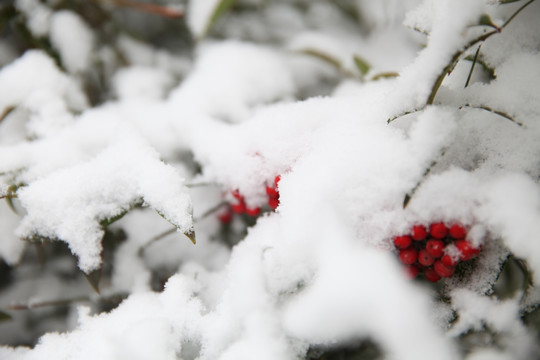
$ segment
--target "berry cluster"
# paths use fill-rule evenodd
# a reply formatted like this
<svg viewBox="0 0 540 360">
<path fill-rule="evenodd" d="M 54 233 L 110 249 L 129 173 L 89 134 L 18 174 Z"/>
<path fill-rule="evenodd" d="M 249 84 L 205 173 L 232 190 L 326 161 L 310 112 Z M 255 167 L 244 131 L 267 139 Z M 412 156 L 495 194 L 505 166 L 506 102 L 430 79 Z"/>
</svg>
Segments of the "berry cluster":
<svg viewBox="0 0 540 360">
<path fill-rule="evenodd" d="M 454 274 L 455 268 L 460 262 L 470 260 L 477 256 L 480 252 L 480 248 L 473 245 L 470 241 L 466 240 L 467 233 L 467 229 L 459 224 L 453 224 L 448 228 L 443 222 L 430 224 L 427 229 L 424 225 L 414 225 L 409 235 L 402 235 L 394 237 L 394 245 L 398 249 L 400 261 L 407 266 L 408 272 L 412 278 L 416 277 L 421 270 L 426 279 L 432 282 L 436 282 L 443 278 L 450 277 Z"/>
<path fill-rule="evenodd" d="M 226 224 L 231 223 L 234 214 L 247 214 L 248 216 L 255 217 L 259 215 L 261 211 L 261 207 L 247 207 L 244 196 L 239 193 L 238 190 L 231 190 L 231 194 L 236 201 L 226 208 L 226 210 L 218 214 L 218 218 L 221 223 Z M 274 210 L 279 206 L 279 196 L 278 186 L 281 176 L 279 175 L 275 177 L 272 185 L 266 185 L 266 193 L 268 196 L 268 204 L 271 209 Z"/>
</svg>

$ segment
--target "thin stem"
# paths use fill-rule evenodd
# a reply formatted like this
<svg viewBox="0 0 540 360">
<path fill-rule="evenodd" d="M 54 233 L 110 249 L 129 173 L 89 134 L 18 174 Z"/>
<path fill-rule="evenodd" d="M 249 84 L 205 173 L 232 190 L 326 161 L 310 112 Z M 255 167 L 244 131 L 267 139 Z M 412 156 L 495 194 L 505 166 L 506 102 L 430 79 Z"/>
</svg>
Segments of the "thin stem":
<svg viewBox="0 0 540 360">
<path fill-rule="evenodd" d="M 474 68 L 476 64 L 478 57 L 480 51 L 481 45 L 479 45 L 474 56 L 471 67 L 464 87 L 467 88 L 470 82 Z"/>
<path fill-rule="evenodd" d="M 150 239 L 147 243 L 139 247 L 138 253 L 140 257 L 148 247 L 154 243 L 176 232 L 178 228 L 174 227 L 159 234 Z M 224 206 L 228 203 L 223 201 L 217 205 L 211 208 L 202 214 L 198 217 L 193 219 L 193 222 L 197 222 L 205 218 L 219 210 L 219 209 Z"/>
<path fill-rule="evenodd" d="M 387 122 L 388 124 L 392 122 L 397 119 L 410 114 L 422 111 L 425 109 L 425 106 L 421 108 L 416 108 L 399 114 L 392 117 L 387 120 Z"/>
<path fill-rule="evenodd" d="M 0 122 L 2 122 L 15 108 L 15 106 L 9 106 L 5 108 L 4 109 L 0 115 Z"/>
<path fill-rule="evenodd" d="M 436 80 L 432 87 L 430 94 L 426 102 L 426 105 L 430 105 L 433 104 L 436 95 L 444 79 L 450 72 L 454 67 L 459 59 L 465 52 L 478 43 L 483 42 L 493 35 L 501 32 L 522 10 L 536 0 L 530 0 L 525 4 L 518 9 L 499 29 L 494 30 L 476 38 L 471 40 L 461 49 L 454 53 L 450 62 L 443 70 L 439 75 Z"/>
<path fill-rule="evenodd" d="M 501 27 L 501 29 L 507 26 L 519 13 L 529 5 L 535 1 L 536 0 L 531 0 L 529 1 L 518 9 Z"/>
<path fill-rule="evenodd" d="M 509 120 L 519 126 L 523 126 L 524 125 L 520 122 L 519 122 L 512 117 L 508 114 L 504 112 L 497 110 L 495 110 L 487 106 L 483 105 L 476 105 L 466 104 L 459 107 L 460 110 L 464 108 L 468 108 L 484 110 L 500 116 Z"/>
<path fill-rule="evenodd" d="M 406 208 L 419 187 L 424 181 L 434 167 L 439 163 L 435 159 L 425 171 L 421 178 L 413 188 L 405 195 L 403 203 L 403 208 Z M 441 158 L 446 153 L 446 149 L 443 149 L 440 156 Z"/>
</svg>

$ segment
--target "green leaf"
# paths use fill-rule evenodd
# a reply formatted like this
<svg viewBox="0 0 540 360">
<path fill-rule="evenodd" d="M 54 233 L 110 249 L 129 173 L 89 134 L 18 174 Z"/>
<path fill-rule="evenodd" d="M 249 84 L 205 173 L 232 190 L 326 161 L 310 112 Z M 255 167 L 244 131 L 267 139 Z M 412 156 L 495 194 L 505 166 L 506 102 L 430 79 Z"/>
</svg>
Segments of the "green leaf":
<svg viewBox="0 0 540 360">
<path fill-rule="evenodd" d="M 500 30 L 500 28 L 496 25 L 494 23 L 491 18 L 488 14 L 482 14 L 479 21 L 479 25 L 482 25 L 489 26 L 498 30 Z"/>
<path fill-rule="evenodd" d="M 354 62 L 357 68 L 362 75 L 366 75 L 369 71 L 371 67 L 368 62 L 364 59 L 358 56 L 359 55 L 354 55 L 353 60 L 354 58 Z"/>
<path fill-rule="evenodd" d="M 304 49 L 300 51 L 303 54 L 315 57 L 318 59 L 323 61 L 336 68 L 336 69 L 341 71 L 343 68 L 341 63 L 339 59 L 336 58 L 329 54 L 320 51 L 315 49 Z"/>
<path fill-rule="evenodd" d="M 0 310 L 0 323 L 3 322 L 12 320 L 12 319 L 11 315 L 8 314 Z"/>
<path fill-rule="evenodd" d="M 211 15 L 208 21 L 205 29 L 199 37 L 200 38 L 204 38 L 212 28 L 223 15 L 235 4 L 236 0 L 220 0 Z"/>
</svg>

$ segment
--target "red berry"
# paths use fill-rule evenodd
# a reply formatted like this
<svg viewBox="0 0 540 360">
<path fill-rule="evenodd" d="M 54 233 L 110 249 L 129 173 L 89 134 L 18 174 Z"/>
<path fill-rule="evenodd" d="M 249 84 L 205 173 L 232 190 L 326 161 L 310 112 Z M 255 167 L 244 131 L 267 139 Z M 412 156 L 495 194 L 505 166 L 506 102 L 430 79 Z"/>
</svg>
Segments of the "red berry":
<svg viewBox="0 0 540 360">
<path fill-rule="evenodd" d="M 452 238 L 457 239 L 464 239 L 467 234 L 467 230 L 462 226 L 458 224 L 454 224 L 450 226 L 449 233 Z"/>
<path fill-rule="evenodd" d="M 445 265 L 449 267 L 452 266 L 450 267 L 456 266 L 459 261 L 459 259 L 455 259 L 451 256 L 447 254 L 446 254 L 441 258 L 441 262 Z"/>
<path fill-rule="evenodd" d="M 277 189 L 274 187 L 266 186 L 266 192 L 268 196 L 273 198 L 277 198 L 279 197 L 279 193 Z"/>
<path fill-rule="evenodd" d="M 418 274 L 419 273 L 419 269 L 417 266 L 413 265 L 409 265 L 405 267 L 405 270 L 407 275 L 410 279 L 414 279 Z"/>
<path fill-rule="evenodd" d="M 427 280 L 431 282 L 436 282 L 440 280 L 441 278 L 441 277 L 436 271 L 431 268 L 427 268 L 425 269 L 424 270 L 424 275 Z"/>
<path fill-rule="evenodd" d="M 422 225 L 415 225 L 414 227 L 413 225 L 411 236 L 414 240 L 419 241 L 423 240 L 427 237 L 427 233 L 426 228 Z"/>
<path fill-rule="evenodd" d="M 279 206 L 280 202 L 279 198 L 269 198 L 268 201 L 268 203 L 271 209 L 275 209 Z"/>
<path fill-rule="evenodd" d="M 442 277 L 451 277 L 454 273 L 455 268 L 453 266 L 449 266 L 445 265 L 442 261 L 436 261 L 433 267 L 436 273 Z"/>
<path fill-rule="evenodd" d="M 233 215 L 230 210 L 227 211 L 217 215 L 219 221 L 223 224 L 229 224 L 232 220 Z"/>
<path fill-rule="evenodd" d="M 423 249 L 419 251 L 418 256 L 418 261 L 421 265 L 428 266 L 432 265 L 434 263 L 435 259 L 424 249 Z"/>
<path fill-rule="evenodd" d="M 412 242 L 412 240 L 410 236 L 406 235 L 401 235 L 403 236 L 396 236 L 394 239 L 394 244 L 397 248 L 402 249 L 404 249 L 410 246 Z"/>
<path fill-rule="evenodd" d="M 417 259 L 418 253 L 416 249 L 411 247 L 411 248 L 404 249 L 399 252 L 399 257 L 402 263 L 408 265 L 410 265 L 414 263 Z"/>
<path fill-rule="evenodd" d="M 275 187 L 278 187 L 278 185 L 281 179 L 281 175 L 277 175 L 274 180 Z"/>
<path fill-rule="evenodd" d="M 235 204 L 232 205 L 231 208 L 234 213 L 241 214 L 245 212 L 246 210 L 246 203 L 245 205 L 244 201 L 240 201 L 239 203 Z"/>
<path fill-rule="evenodd" d="M 459 240 L 455 242 L 455 245 L 460 252 L 460 259 L 463 260 L 469 260 L 479 254 L 480 250 L 479 248 L 475 248 L 469 241 L 465 240 Z"/>
<path fill-rule="evenodd" d="M 435 238 L 440 239 L 444 238 L 448 233 L 448 230 L 444 223 L 440 222 L 441 223 L 435 223 L 430 225 L 430 232 L 431 236 Z"/>
<path fill-rule="evenodd" d="M 252 208 L 246 207 L 246 210 L 245 210 L 248 215 L 254 217 L 259 215 L 261 210 L 261 208 L 259 207 Z"/>
<path fill-rule="evenodd" d="M 436 239 L 432 239 L 426 242 L 426 251 L 432 256 L 436 258 L 440 258 L 443 254 L 444 248 L 444 242 L 440 240 Z"/>
<path fill-rule="evenodd" d="M 244 197 L 241 195 L 237 189 L 233 189 L 235 190 L 231 190 L 231 192 L 234 198 L 238 199 L 239 200 L 243 200 Z"/>
</svg>

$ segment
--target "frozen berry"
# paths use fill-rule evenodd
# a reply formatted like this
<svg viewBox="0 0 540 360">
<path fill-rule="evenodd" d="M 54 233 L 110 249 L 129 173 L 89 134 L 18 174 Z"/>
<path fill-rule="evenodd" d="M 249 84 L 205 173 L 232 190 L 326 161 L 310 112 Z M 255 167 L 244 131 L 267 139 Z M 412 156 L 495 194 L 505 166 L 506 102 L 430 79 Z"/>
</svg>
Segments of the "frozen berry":
<svg viewBox="0 0 540 360">
<path fill-rule="evenodd" d="M 434 257 L 429 254 L 426 250 L 427 249 L 423 249 L 419 251 L 418 256 L 418 261 L 421 265 L 425 266 L 429 266 L 433 264 L 435 260 Z"/>
<path fill-rule="evenodd" d="M 259 215 L 261 210 L 261 208 L 259 207 L 252 208 L 248 207 L 247 206 L 245 212 L 250 216 L 254 217 Z"/>
<path fill-rule="evenodd" d="M 441 277 L 434 269 L 430 268 L 426 268 L 425 270 L 424 268 L 424 275 L 427 280 L 431 282 L 436 282 L 440 280 L 441 278 Z"/>
<path fill-rule="evenodd" d="M 435 223 L 430 225 L 430 232 L 431 236 L 438 239 L 442 239 L 447 235 L 448 231 L 448 230 L 444 223 L 440 222 L 439 223 Z"/>
<path fill-rule="evenodd" d="M 397 248 L 402 249 L 404 249 L 410 246 L 412 242 L 411 236 L 403 235 L 401 236 L 396 236 L 394 239 L 394 244 Z"/>
<path fill-rule="evenodd" d="M 418 253 L 416 249 L 412 247 L 410 248 L 404 249 L 399 252 L 399 257 L 402 263 L 408 265 L 410 265 L 414 263 L 417 259 Z"/>
<path fill-rule="evenodd" d="M 238 199 L 239 200 L 243 200 L 244 197 L 241 195 L 237 189 L 233 190 L 231 190 L 231 192 L 234 198 Z"/>
<path fill-rule="evenodd" d="M 419 269 L 417 266 L 413 265 L 407 265 L 405 269 L 407 275 L 410 279 L 414 279 L 418 274 L 419 273 Z"/>
<path fill-rule="evenodd" d="M 453 266 L 449 266 L 445 265 L 441 260 L 435 262 L 433 267 L 436 273 L 442 277 L 449 277 L 453 275 L 454 273 L 455 268 Z"/>
<path fill-rule="evenodd" d="M 278 187 L 278 185 L 281 179 L 281 175 L 277 175 L 274 180 L 275 187 Z"/>
<path fill-rule="evenodd" d="M 462 239 L 466 236 L 467 232 L 467 230 L 462 226 L 458 224 L 454 224 L 450 226 L 449 233 L 452 238 L 457 239 Z"/>
<path fill-rule="evenodd" d="M 271 209 L 275 209 L 279 206 L 280 202 L 281 201 L 277 198 L 269 198 L 268 201 L 268 203 Z"/>
<path fill-rule="evenodd" d="M 424 240 L 427 236 L 427 231 L 425 227 L 421 225 L 415 225 L 414 227 L 413 225 L 411 236 L 414 240 L 419 241 L 420 241 Z"/>
<path fill-rule="evenodd" d="M 445 254 L 441 259 L 441 261 L 444 265 L 449 266 L 456 266 L 459 261 L 460 260 L 456 259 L 448 254 Z"/>
<path fill-rule="evenodd" d="M 269 197 L 275 198 L 279 197 L 279 193 L 275 187 L 266 186 L 266 192 Z"/>
<path fill-rule="evenodd" d="M 463 260 L 469 260 L 479 254 L 480 250 L 479 248 L 475 248 L 469 241 L 465 240 L 459 240 L 455 242 L 456 249 L 457 248 L 460 252 L 460 259 Z"/>
<path fill-rule="evenodd" d="M 234 204 L 231 207 L 234 213 L 241 214 L 245 212 L 246 210 L 246 204 L 242 201 L 238 202 L 240 203 Z"/>
<path fill-rule="evenodd" d="M 230 211 L 226 211 L 221 213 L 217 215 L 219 221 L 223 224 L 229 224 L 232 220 L 233 215 Z"/>
<path fill-rule="evenodd" d="M 426 246 L 426 251 L 432 256 L 436 258 L 440 258 L 443 254 L 444 248 L 444 242 L 440 240 L 436 239 L 432 239 L 427 241 Z"/>
</svg>

